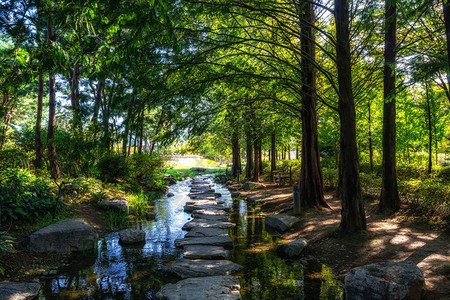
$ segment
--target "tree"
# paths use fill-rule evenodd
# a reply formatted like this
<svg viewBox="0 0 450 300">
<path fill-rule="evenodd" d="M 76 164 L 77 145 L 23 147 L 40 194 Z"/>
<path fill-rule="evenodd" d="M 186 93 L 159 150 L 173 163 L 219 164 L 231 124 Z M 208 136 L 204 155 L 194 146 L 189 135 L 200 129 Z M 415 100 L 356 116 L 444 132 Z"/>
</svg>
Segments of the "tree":
<svg viewBox="0 0 450 300">
<path fill-rule="evenodd" d="M 383 118 L 383 150 L 382 173 L 381 196 L 380 195 L 379 211 L 383 213 L 391 213 L 400 209 L 400 200 L 397 187 L 396 138 L 396 105 L 395 72 L 395 65 L 396 61 L 395 57 L 396 49 L 396 26 L 397 22 L 396 17 L 397 13 L 396 8 L 396 0 L 385 0 L 385 7 L 386 11 L 385 16 L 385 50 L 384 55 L 385 59 L 384 74 L 384 95 Z"/>
<path fill-rule="evenodd" d="M 359 160 L 356 141 L 356 119 L 352 88 L 351 61 L 349 26 L 349 13 L 347 0 L 335 0 L 336 43 L 336 59 L 338 76 L 339 92 L 339 99 L 338 110 L 340 118 L 340 124 L 341 138 L 340 142 L 341 154 L 341 164 L 340 177 L 342 181 L 342 206 L 340 230 L 344 232 L 356 232 L 366 229 L 366 224 L 365 213 L 362 201 L 362 195 L 359 171 Z"/>
</svg>

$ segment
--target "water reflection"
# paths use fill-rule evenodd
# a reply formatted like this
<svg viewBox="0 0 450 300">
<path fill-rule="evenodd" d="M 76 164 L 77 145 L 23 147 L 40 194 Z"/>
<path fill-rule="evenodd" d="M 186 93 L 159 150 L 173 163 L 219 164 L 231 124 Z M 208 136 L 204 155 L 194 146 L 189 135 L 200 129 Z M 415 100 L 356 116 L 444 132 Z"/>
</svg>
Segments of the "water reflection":
<svg viewBox="0 0 450 300">
<path fill-rule="evenodd" d="M 157 220 L 136 223 L 130 226 L 146 231 L 146 243 L 133 246 L 121 246 L 117 232 L 110 233 L 98 242 L 98 252 L 94 255 L 80 254 L 72 258 L 69 265 L 60 269 L 58 276 L 45 282 L 42 299 L 153 299 L 156 293 L 162 285 L 179 280 L 161 270 L 162 266 L 181 256 L 180 251 L 175 248 L 174 241 L 187 233 L 180 229 L 190 219 L 190 215 L 184 212 L 183 207 L 188 199 L 190 181 L 184 181 L 170 187 L 169 192 L 174 193 L 173 197 L 155 200 L 154 205 Z M 237 274 L 241 282 L 241 293 L 244 299 L 339 299 L 342 295 L 342 289 L 332 278 L 331 270 L 327 269 L 321 270 L 322 275 L 326 273 L 330 280 L 312 281 L 308 275 L 318 271 L 309 265 L 305 269 L 300 265 L 293 265 L 277 257 L 274 250 L 276 242 L 275 238 L 265 231 L 263 218 L 248 210 L 246 201 L 233 201 L 229 191 L 217 183 L 214 190 L 222 195 L 218 200 L 224 201 L 226 206 L 232 207 L 231 220 L 238 225 L 229 231 L 235 246 L 230 252 L 230 259 L 244 266 L 243 272 Z"/>
</svg>

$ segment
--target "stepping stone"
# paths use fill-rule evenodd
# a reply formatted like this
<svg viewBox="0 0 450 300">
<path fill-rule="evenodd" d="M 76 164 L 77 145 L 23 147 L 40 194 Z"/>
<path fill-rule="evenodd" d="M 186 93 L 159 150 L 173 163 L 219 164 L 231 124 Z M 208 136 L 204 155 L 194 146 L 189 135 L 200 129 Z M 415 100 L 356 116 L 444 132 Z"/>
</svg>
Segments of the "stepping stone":
<svg viewBox="0 0 450 300">
<path fill-rule="evenodd" d="M 165 267 L 166 270 L 177 275 L 183 279 L 193 277 L 201 277 L 221 275 L 229 275 L 233 273 L 242 269 L 242 266 L 230 261 L 226 260 L 203 260 L 199 259 L 195 260 L 186 259 L 182 259 L 170 265 Z"/>
<path fill-rule="evenodd" d="M 276 249 L 276 251 L 277 255 L 283 258 L 294 258 L 300 256 L 302 252 L 307 245 L 307 240 L 303 238 L 301 238 L 294 241 L 287 243 L 278 245 Z"/>
<path fill-rule="evenodd" d="M 38 252 L 48 252 L 69 253 L 75 251 L 80 251 L 91 250 L 97 245 L 98 235 L 93 227 L 83 222 L 85 221 L 78 219 L 68 219 L 50 225 L 39 230 L 31 234 L 27 239 L 26 246 L 29 251 Z"/>
<path fill-rule="evenodd" d="M 188 245 L 184 247 L 183 256 L 184 258 L 189 259 L 206 259 L 210 260 L 219 259 L 226 259 L 228 255 L 227 251 L 223 247 L 219 246 L 199 245 Z"/>
<path fill-rule="evenodd" d="M 229 221 L 229 217 L 225 215 L 206 215 L 194 213 L 192 216 L 195 219 L 200 219 L 216 221 Z"/>
<path fill-rule="evenodd" d="M 192 212 L 196 210 L 217 210 L 230 211 L 230 209 L 231 208 L 220 205 L 193 205 L 189 206 L 184 206 L 184 211 L 187 212 Z"/>
<path fill-rule="evenodd" d="M 156 299 L 185 300 L 213 299 L 218 300 L 237 300 L 241 299 L 240 290 L 240 284 L 237 278 L 230 276 L 210 276 L 212 277 L 192 278 L 185 279 L 173 284 L 166 284 L 160 289 L 156 295 Z"/>
<path fill-rule="evenodd" d="M 15 300 L 19 300 L 34 299 L 38 297 L 40 289 L 41 289 L 41 285 L 37 283 L 28 283 L 10 282 L 4 281 L 0 283 L 0 299 Z"/>
<path fill-rule="evenodd" d="M 210 228 L 196 227 L 186 233 L 185 238 L 192 237 L 209 237 L 224 236 L 228 236 L 228 231 L 227 229 L 215 228 Z"/>
<path fill-rule="evenodd" d="M 203 200 L 187 201 L 185 205 L 217 205 L 220 204 L 216 201 L 212 200 L 207 200 L 201 199 Z"/>
<path fill-rule="evenodd" d="M 228 212 L 227 212 L 223 210 L 214 210 L 200 209 L 198 210 L 197 210 L 192 213 L 193 215 L 196 214 L 206 215 L 217 216 L 221 215 L 223 216 L 227 216 L 229 215 Z"/>
<path fill-rule="evenodd" d="M 199 194 L 189 194 L 188 196 L 193 199 L 198 199 L 215 200 L 216 198 L 216 196 L 214 194 L 208 193 L 203 193 Z"/>
<path fill-rule="evenodd" d="M 230 237 L 228 236 L 214 236 L 210 237 L 192 237 L 180 239 L 176 239 L 175 242 L 175 246 L 178 247 L 184 247 L 190 245 L 202 245 L 217 246 L 221 246 L 227 248 L 231 248 L 233 247 L 233 243 Z"/>
<path fill-rule="evenodd" d="M 236 225 L 230 222 L 217 221 L 209 220 L 197 219 L 195 219 L 185 224 L 182 228 L 182 230 L 190 230 L 196 227 L 211 228 L 221 228 L 226 229 L 231 228 L 235 226 Z"/>
<path fill-rule="evenodd" d="M 296 217 L 285 214 L 279 214 L 277 215 L 270 215 L 265 217 L 265 225 L 274 229 L 282 233 L 288 230 L 301 220 L 300 219 Z"/>
</svg>

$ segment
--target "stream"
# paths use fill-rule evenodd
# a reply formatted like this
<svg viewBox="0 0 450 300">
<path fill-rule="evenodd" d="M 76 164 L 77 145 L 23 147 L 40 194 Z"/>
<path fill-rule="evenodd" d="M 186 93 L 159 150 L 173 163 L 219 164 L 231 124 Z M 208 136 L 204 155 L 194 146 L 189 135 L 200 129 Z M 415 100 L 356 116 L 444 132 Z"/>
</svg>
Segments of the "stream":
<svg viewBox="0 0 450 300">
<path fill-rule="evenodd" d="M 129 226 L 133 228 L 139 228 L 146 232 L 146 243 L 135 246 L 122 246 L 119 242 L 118 232 L 109 233 L 98 241 L 98 248 L 95 254 L 83 253 L 72 256 L 66 266 L 60 268 L 55 276 L 47 278 L 40 299 L 152 299 L 164 284 L 178 282 L 178 278 L 164 271 L 162 267 L 182 257 L 181 251 L 175 247 L 174 241 L 187 233 L 180 228 L 191 219 L 190 214 L 184 212 L 183 207 L 189 199 L 190 179 L 170 186 L 169 191 L 175 195 L 169 198 L 164 197 L 154 201 L 156 220 L 139 222 Z M 342 289 L 339 283 L 333 280 L 333 275 L 328 267 L 315 261 L 298 262 L 294 263 L 278 258 L 275 253 L 276 237 L 269 234 L 265 229 L 263 217 L 254 213 L 252 209 L 247 207 L 247 201 L 232 199 L 229 191 L 220 184 L 214 184 L 215 191 L 222 195 L 218 200 L 224 201 L 226 206 L 231 207 L 231 221 L 238 225 L 229 231 L 235 247 L 229 253 L 230 259 L 244 267 L 242 271 L 233 275 L 240 279 L 242 299 L 342 299 Z"/>
</svg>

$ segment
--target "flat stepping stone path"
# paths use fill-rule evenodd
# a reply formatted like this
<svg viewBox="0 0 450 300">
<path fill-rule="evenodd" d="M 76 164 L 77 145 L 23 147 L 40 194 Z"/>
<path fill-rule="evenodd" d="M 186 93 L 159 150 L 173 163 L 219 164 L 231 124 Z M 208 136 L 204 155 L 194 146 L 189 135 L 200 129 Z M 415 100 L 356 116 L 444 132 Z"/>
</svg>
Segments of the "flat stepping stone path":
<svg viewBox="0 0 450 300">
<path fill-rule="evenodd" d="M 193 237 L 189 238 L 177 239 L 175 241 L 175 246 L 178 247 L 183 247 L 189 245 L 203 245 L 220 246 L 230 248 L 232 248 L 233 244 L 231 238 L 228 236 L 214 236 L 210 237 Z"/>
<path fill-rule="evenodd" d="M 230 222 L 219 221 L 209 220 L 199 219 L 195 219 L 185 224 L 182 228 L 182 230 L 190 230 L 196 227 L 211 228 L 220 228 L 227 229 L 231 228 L 235 226 L 236 225 Z"/>
<path fill-rule="evenodd" d="M 175 284 L 168 284 L 162 287 L 160 291 L 156 295 L 156 299 L 186 300 L 212 299 L 217 300 L 236 300 L 241 299 L 240 290 L 240 284 L 237 278 L 230 276 L 210 276 L 212 277 L 194 278 L 190 278 L 182 280 Z"/>
<path fill-rule="evenodd" d="M 217 228 L 212 228 L 196 227 L 189 231 L 185 236 L 185 238 L 192 237 L 211 237 L 228 236 L 228 231 L 227 229 Z"/>
<path fill-rule="evenodd" d="M 224 247 L 217 246 L 201 245 L 188 245 L 183 248 L 184 249 L 183 253 L 183 257 L 189 259 L 211 259 L 209 260 L 226 259 L 227 257 L 227 252 Z"/>
<path fill-rule="evenodd" d="M 229 275 L 242 269 L 242 266 L 228 260 L 228 251 L 224 248 L 233 248 L 233 243 L 228 233 L 228 229 L 234 227 L 233 223 L 229 222 L 229 207 L 223 206 L 224 202 L 215 200 L 220 194 L 216 193 L 208 181 L 202 177 L 192 181 L 189 196 L 192 200 L 185 203 L 184 211 L 192 214 L 193 219 L 185 224 L 182 229 L 188 231 L 184 238 L 175 240 L 175 246 L 183 249 L 183 258 L 165 267 L 167 271 L 175 274 L 184 279 L 175 284 L 168 284 L 162 287 L 155 297 L 158 299 L 181 299 L 185 300 L 192 299 L 241 299 L 239 280 Z"/>
<path fill-rule="evenodd" d="M 198 259 L 194 260 L 186 259 L 182 259 L 166 267 L 166 270 L 177 275 L 183 279 L 187 278 L 196 277 L 200 277 L 222 275 L 229 275 L 242 269 L 242 266 L 230 261 L 226 260 L 212 260 Z"/>
</svg>

